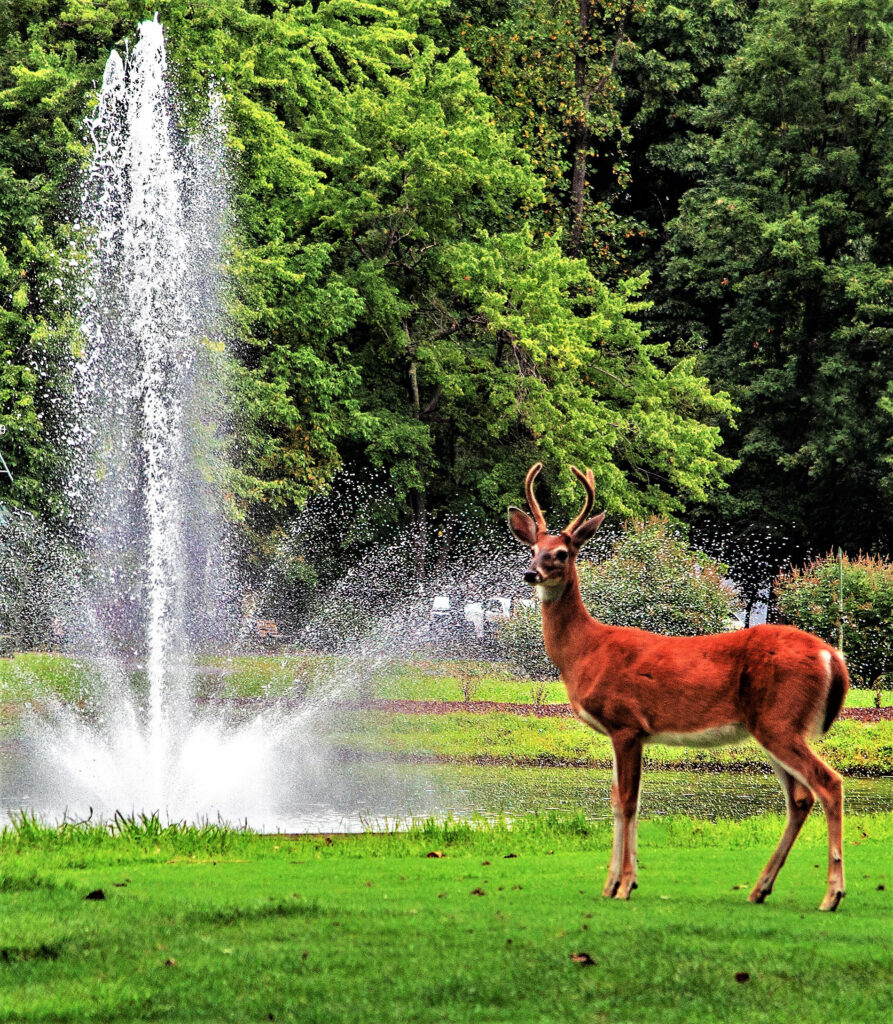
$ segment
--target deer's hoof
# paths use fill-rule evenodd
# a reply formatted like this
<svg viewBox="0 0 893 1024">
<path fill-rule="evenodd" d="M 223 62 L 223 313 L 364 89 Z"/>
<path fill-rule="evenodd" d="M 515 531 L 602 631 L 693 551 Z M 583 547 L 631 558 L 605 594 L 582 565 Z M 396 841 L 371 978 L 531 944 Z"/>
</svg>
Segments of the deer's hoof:
<svg viewBox="0 0 893 1024">
<path fill-rule="evenodd" d="M 832 912 L 836 910 L 845 894 L 845 890 L 832 890 L 827 893 L 819 908 L 820 911 L 825 911 Z"/>
<path fill-rule="evenodd" d="M 620 879 L 618 878 L 609 877 L 605 884 L 602 894 L 603 898 L 614 898 L 620 886 Z"/>
</svg>

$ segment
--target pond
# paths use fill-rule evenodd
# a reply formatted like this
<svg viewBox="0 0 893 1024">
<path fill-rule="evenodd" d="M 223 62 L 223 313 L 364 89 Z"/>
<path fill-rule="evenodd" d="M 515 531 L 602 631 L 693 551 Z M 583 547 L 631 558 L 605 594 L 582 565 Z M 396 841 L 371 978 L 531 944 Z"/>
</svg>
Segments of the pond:
<svg viewBox="0 0 893 1024">
<path fill-rule="evenodd" d="M 174 820 L 213 820 L 219 818 L 266 832 L 350 832 L 387 829 L 412 820 L 430 817 L 496 817 L 548 811 L 583 812 L 591 818 L 609 817 L 611 771 L 580 768 L 515 767 L 396 762 L 385 758 L 344 759 L 315 750 L 313 758 L 297 756 L 286 767 L 281 760 L 265 791 L 221 796 L 213 808 L 193 803 L 185 791 L 176 797 L 173 806 L 162 808 L 162 817 Z M 740 818 L 766 812 L 784 813 L 781 788 L 772 773 L 667 771 L 644 772 L 641 811 L 642 818 L 681 813 L 706 819 Z M 110 817 L 117 809 L 128 814 L 148 807 L 104 806 L 93 794 L 71 792 L 61 804 L 57 787 L 26 769 L 31 759 L 19 756 L 16 743 L 0 746 L 0 824 L 9 821 L 9 813 L 26 808 L 46 821 L 81 820 L 93 813 L 94 820 Z M 869 779 L 847 778 L 844 783 L 847 813 L 890 812 L 893 808 L 893 777 Z"/>
</svg>

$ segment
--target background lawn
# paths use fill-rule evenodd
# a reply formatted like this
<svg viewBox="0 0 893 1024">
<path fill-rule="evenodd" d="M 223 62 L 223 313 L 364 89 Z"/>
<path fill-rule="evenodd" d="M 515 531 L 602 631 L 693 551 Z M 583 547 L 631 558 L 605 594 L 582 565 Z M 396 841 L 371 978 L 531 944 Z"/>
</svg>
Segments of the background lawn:
<svg viewBox="0 0 893 1024">
<path fill-rule="evenodd" d="M 503 663 L 422 657 L 401 661 L 370 661 L 309 653 L 285 653 L 232 656 L 209 656 L 199 659 L 199 693 L 224 697 L 240 697 L 293 695 L 297 690 L 306 695 L 330 694 L 334 684 L 342 683 L 345 697 L 359 691 L 378 698 L 453 701 L 471 700 L 522 703 L 565 704 L 567 699 L 564 685 L 558 680 L 526 680 L 513 676 Z M 66 699 L 78 699 L 92 691 L 90 665 L 76 658 L 54 653 L 27 652 L 0 659 L 0 705 L 56 695 Z M 851 687 L 845 705 L 849 707 L 874 707 L 876 691 Z M 881 706 L 893 708 L 893 688 L 881 690 Z"/>
<path fill-rule="evenodd" d="M 288 839 L 228 833 L 147 829 L 113 839 L 94 830 L 47 831 L 29 828 L 2 836 L 3 873 L 0 877 L 0 1020 L 7 1021 L 424 1021 L 554 1022 L 858 1021 L 865 1024 L 889 1020 L 889 926 L 893 814 L 847 820 L 848 896 L 835 916 L 816 911 L 824 889 L 825 849 L 822 819 L 811 820 L 765 906 L 750 906 L 745 898 L 782 828 L 775 815 L 713 824 L 680 818 L 643 823 L 640 834 L 640 887 L 629 904 L 602 900 L 599 895 L 610 842 L 609 824 L 549 816 L 487 826 L 432 825 L 402 835 Z M 588 953 L 591 965 L 570 959 Z M 85 898 L 100 888 L 105 900 Z"/>
</svg>

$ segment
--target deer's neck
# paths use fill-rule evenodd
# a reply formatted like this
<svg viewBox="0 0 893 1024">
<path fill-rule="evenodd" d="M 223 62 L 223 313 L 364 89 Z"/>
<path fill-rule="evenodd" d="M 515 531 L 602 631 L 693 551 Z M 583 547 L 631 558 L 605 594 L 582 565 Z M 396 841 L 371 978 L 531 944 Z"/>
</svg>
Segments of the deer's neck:
<svg viewBox="0 0 893 1024">
<path fill-rule="evenodd" d="M 559 670 L 567 684 L 572 675 L 571 669 L 575 656 L 595 641 L 600 625 L 588 612 L 583 604 L 575 569 L 572 576 L 559 592 L 541 594 L 543 635 L 547 654 Z"/>
</svg>

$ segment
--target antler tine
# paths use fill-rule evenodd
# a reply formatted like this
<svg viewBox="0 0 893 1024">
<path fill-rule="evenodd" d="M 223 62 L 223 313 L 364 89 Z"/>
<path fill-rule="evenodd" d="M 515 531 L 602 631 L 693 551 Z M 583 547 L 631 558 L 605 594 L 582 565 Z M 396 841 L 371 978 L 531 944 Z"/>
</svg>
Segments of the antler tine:
<svg viewBox="0 0 893 1024">
<path fill-rule="evenodd" d="M 537 532 L 548 533 L 548 528 L 544 516 L 538 503 L 534 495 L 533 486 L 533 482 L 543 468 L 541 462 L 533 465 L 528 472 L 525 479 L 525 492 L 527 501 L 532 513 L 533 518 L 537 528 Z"/>
<path fill-rule="evenodd" d="M 570 466 L 571 470 L 574 474 L 581 482 L 586 492 L 586 497 L 582 511 L 578 515 L 566 528 L 564 532 L 571 535 L 588 517 L 593 508 L 595 499 L 595 484 L 593 472 L 589 468 L 584 475 L 576 466 Z"/>
</svg>

